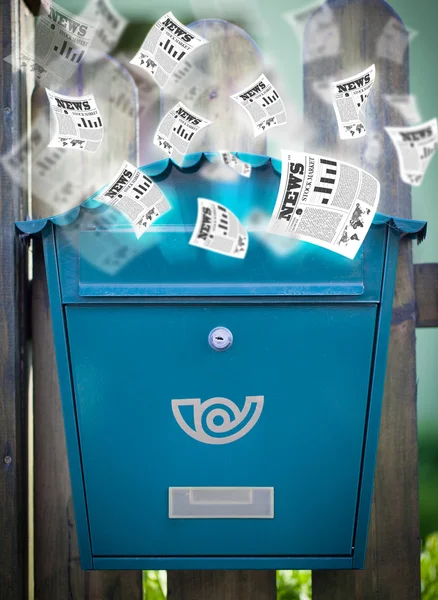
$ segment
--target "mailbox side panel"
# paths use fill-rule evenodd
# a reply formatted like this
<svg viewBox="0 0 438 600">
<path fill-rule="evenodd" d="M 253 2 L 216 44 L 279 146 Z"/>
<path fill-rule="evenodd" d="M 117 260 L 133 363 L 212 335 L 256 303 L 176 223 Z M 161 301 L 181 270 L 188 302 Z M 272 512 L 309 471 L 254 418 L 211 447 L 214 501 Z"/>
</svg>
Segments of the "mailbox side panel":
<svg viewBox="0 0 438 600">
<path fill-rule="evenodd" d="M 383 275 L 381 303 L 378 310 L 376 326 L 376 334 L 373 365 L 371 376 L 369 409 L 364 444 L 364 455 L 359 498 L 359 502 L 353 556 L 353 569 L 363 569 L 365 562 L 369 520 L 370 516 L 374 483 L 374 475 L 377 453 L 385 378 L 395 285 L 400 234 L 387 226 L 387 238 L 385 262 Z"/>
<path fill-rule="evenodd" d="M 82 468 L 82 461 L 80 452 L 76 413 L 72 384 L 67 336 L 64 315 L 64 308 L 62 304 L 54 228 L 52 224 L 48 222 L 42 234 L 51 313 L 61 396 L 70 474 L 73 493 L 73 499 L 79 546 L 81 567 L 86 571 L 93 568 L 89 529 Z"/>
</svg>

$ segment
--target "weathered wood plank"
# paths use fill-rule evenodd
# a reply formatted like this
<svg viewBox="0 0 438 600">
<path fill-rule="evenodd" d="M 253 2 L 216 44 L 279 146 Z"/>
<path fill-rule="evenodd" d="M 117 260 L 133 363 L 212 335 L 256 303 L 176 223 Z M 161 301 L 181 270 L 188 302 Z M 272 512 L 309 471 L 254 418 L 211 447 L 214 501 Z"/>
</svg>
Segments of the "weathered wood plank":
<svg viewBox="0 0 438 600">
<path fill-rule="evenodd" d="M 168 600 L 264 600 L 276 598 L 276 588 L 275 571 L 168 571 Z"/>
<path fill-rule="evenodd" d="M 26 568 L 27 546 L 27 518 L 26 418 L 28 373 L 26 316 L 27 312 L 27 248 L 15 238 L 14 220 L 25 218 L 27 211 L 27 200 L 19 186 L 15 185 L 8 173 L 1 168 L 0 175 L 0 430 L 0 599 L 5 600 L 23 600 L 27 592 L 27 573 Z M 3 59 L 11 54 L 18 56 L 21 40 L 21 18 L 26 9 L 20 2 L 1 2 L 0 7 L 0 79 L 2 83 L 2 93 L 0 99 L 0 111 L 2 122 L 0 130 L 0 154 L 7 153 L 12 147 L 15 140 L 25 132 L 27 96 L 25 80 L 16 69 L 16 63 L 12 66 Z"/>
<path fill-rule="evenodd" d="M 314 573 L 313 580 L 314 600 L 382 600 L 393 597 L 407 600 L 420 598 L 420 577 L 418 565 L 420 553 L 417 461 L 418 457 L 416 421 L 416 389 L 415 370 L 409 360 L 415 360 L 415 324 L 412 317 L 392 324 L 379 443 L 376 470 L 376 477 L 370 525 L 366 566 L 363 571 L 347 572 L 326 572 Z M 406 276 L 405 268 L 411 253 L 411 244 L 406 240 L 401 242 L 397 288 Z M 398 294 L 394 303 L 395 314 L 411 301 L 407 296 Z"/>
<path fill-rule="evenodd" d="M 236 26 L 225 21 L 209 19 L 197 21 L 191 27 L 211 43 L 203 47 L 196 58 L 192 61 L 201 72 L 212 78 L 210 84 L 196 100 L 187 105 L 215 123 L 207 128 L 196 144 L 194 151 L 226 149 L 264 154 L 266 150 L 266 136 L 254 139 L 250 122 L 241 117 L 238 106 L 229 101 L 229 96 L 250 83 L 262 72 L 262 62 L 261 57 L 253 41 Z M 175 600 L 242 600 L 274 600 L 276 596 L 275 571 L 169 571 L 168 576 L 168 598 Z M 169 110 L 175 103 L 175 98 L 164 98 L 163 112 Z M 214 173 L 214 165 L 207 165 L 206 169 Z"/>
<path fill-rule="evenodd" d="M 34 345 L 34 387 L 35 409 L 34 414 L 35 450 L 35 597 L 42 600 L 57 600 L 64 598 L 71 600 L 142 600 L 142 581 L 140 572 L 83 572 L 80 566 L 66 448 L 50 312 L 44 262 L 41 244 L 37 239 L 34 245 L 34 266 L 32 322 Z"/>
<path fill-rule="evenodd" d="M 142 600 L 142 573 L 138 571 L 102 571 L 84 572 L 80 565 L 65 438 L 44 262 L 41 244 L 35 240 L 33 258 L 32 319 L 34 382 L 34 407 L 35 486 L 34 501 L 35 523 L 35 597 L 41 600 Z M 100 108 L 106 129 L 103 146 L 95 156 L 72 151 L 67 170 L 65 163 L 60 165 L 55 175 L 58 183 L 68 179 L 73 171 L 76 175 L 75 192 L 62 203 L 52 203 L 39 196 L 33 196 L 34 216 L 43 217 L 62 212 L 79 204 L 89 195 L 91 180 L 95 188 L 109 181 L 125 159 L 137 164 L 136 93 L 132 80 L 111 61 L 104 59 L 97 64 L 78 74 L 78 84 L 63 92 L 75 96 L 92 91 Z M 33 119 L 43 113 L 47 118 L 47 101 L 44 90 L 38 90 L 33 103 Z M 122 109 L 116 106 L 120 93 Z"/>
<path fill-rule="evenodd" d="M 394 598 L 401 600 L 418 600 L 420 596 L 417 448 L 415 362 L 415 337 L 413 272 L 410 242 L 404 240 L 400 247 L 397 281 L 376 472 L 373 507 L 370 526 L 366 568 L 361 572 L 317 572 L 313 574 L 314 600 L 364 600 Z M 408 54 L 405 50 L 407 31 L 398 31 L 391 41 L 391 61 L 378 54 L 378 41 L 386 24 L 395 14 L 384 0 L 328 0 L 327 5 L 332 8 L 335 26 L 339 28 L 341 42 L 339 55 L 334 58 L 318 60 L 307 65 L 305 71 L 305 112 L 318 134 L 308 148 L 338 157 L 363 167 L 374 174 L 382 184 L 379 211 L 403 217 L 411 217 L 411 202 L 410 189 L 399 180 L 396 153 L 383 135 L 384 125 L 399 124 L 399 117 L 388 107 L 384 105 L 383 94 L 408 93 L 409 85 Z M 367 155 L 368 137 L 346 142 L 340 142 L 333 107 L 323 105 L 314 93 L 313 82 L 323 77 L 338 79 L 358 72 L 376 63 L 377 79 L 366 110 L 369 133 L 375 132 L 379 139 L 380 153 L 370 165 Z M 312 44 L 308 28 L 306 44 Z"/>
<path fill-rule="evenodd" d="M 438 327 L 438 263 L 426 263 L 422 264 L 414 264 L 414 271 L 415 299 L 416 313 L 416 327 Z"/>
<path fill-rule="evenodd" d="M 27 520 L 26 417 L 28 376 L 27 343 L 27 249 L 15 236 L 14 220 L 25 218 L 27 211 L 27 198 L 5 170 L 0 169 L 0 406 L 0 599 L 5 600 L 23 600 L 27 592 Z M 8 153 L 16 139 L 26 131 L 27 98 L 26 81 L 17 70 L 15 60 L 12 67 L 2 59 L 12 54 L 17 57 L 22 40 L 22 17 L 26 12 L 24 5 L 18 2 L 2 2 L 0 6 L 0 78 L 2 82 L 2 94 L 0 100 L 0 111 L 2 122 L 0 130 L 0 154 Z"/>
</svg>

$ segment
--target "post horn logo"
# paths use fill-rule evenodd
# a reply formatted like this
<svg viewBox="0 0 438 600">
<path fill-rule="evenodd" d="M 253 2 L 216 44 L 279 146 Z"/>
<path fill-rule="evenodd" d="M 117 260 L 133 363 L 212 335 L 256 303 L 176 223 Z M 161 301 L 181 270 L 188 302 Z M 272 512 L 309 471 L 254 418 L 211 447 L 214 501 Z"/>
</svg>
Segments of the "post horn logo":
<svg viewBox="0 0 438 600">
<path fill-rule="evenodd" d="M 219 397 L 211 398 L 201 403 L 201 398 L 191 399 L 172 399 L 172 412 L 177 422 L 183 431 L 196 440 L 208 444 L 228 444 L 241 438 L 249 432 L 257 422 L 263 409 L 264 401 L 264 396 L 247 396 L 242 410 L 233 402 L 227 398 Z M 181 407 L 193 407 L 193 427 L 187 424 L 181 413 Z"/>
</svg>

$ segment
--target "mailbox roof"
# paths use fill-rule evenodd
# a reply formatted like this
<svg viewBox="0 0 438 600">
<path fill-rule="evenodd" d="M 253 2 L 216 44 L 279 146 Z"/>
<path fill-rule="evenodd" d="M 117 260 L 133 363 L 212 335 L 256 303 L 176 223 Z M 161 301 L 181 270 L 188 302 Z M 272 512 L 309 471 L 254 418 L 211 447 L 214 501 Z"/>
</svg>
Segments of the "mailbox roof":
<svg viewBox="0 0 438 600">
<path fill-rule="evenodd" d="M 23 233 L 29 235 L 35 235 L 41 232 L 49 221 L 58 226 L 71 225 L 80 215 L 82 210 L 92 210 L 102 207 L 102 203 L 95 199 L 101 190 L 98 190 L 95 194 L 78 206 L 64 213 L 46 218 L 16 222 L 16 227 Z M 218 160 L 219 154 L 215 152 L 195 153 L 186 156 L 183 168 L 179 167 L 172 159 L 168 158 L 140 167 L 141 171 L 152 178 L 159 176 L 168 171 L 167 176 L 172 169 L 176 168 L 184 172 L 192 172 L 193 167 L 197 166 L 206 160 L 213 162 Z M 423 241 L 426 235 L 427 223 L 423 221 L 402 218 L 376 213 L 372 225 L 382 225 L 387 224 L 401 233 L 416 238 L 419 244 Z M 254 168 L 258 168 L 270 163 L 275 172 L 281 173 L 281 161 L 268 156 L 243 153 L 235 153 L 242 160 L 249 163 Z"/>
</svg>

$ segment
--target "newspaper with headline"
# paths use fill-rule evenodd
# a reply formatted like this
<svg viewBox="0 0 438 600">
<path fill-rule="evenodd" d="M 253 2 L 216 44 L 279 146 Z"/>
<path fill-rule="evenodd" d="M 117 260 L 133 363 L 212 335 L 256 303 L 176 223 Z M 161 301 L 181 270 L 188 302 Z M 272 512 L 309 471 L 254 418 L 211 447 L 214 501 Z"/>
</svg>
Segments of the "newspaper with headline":
<svg viewBox="0 0 438 600">
<path fill-rule="evenodd" d="M 399 162 L 400 174 L 402 181 L 413 186 L 420 186 L 428 166 L 437 148 L 437 141 L 438 123 L 436 118 L 420 125 L 407 127 L 386 127 L 385 129 L 392 141 L 396 149 Z"/>
<path fill-rule="evenodd" d="M 198 133 L 207 126 L 212 124 L 212 122 L 197 114 L 182 103 L 182 102 L 178 102 L 165 116 L 159 124 L 154 137 L 153 143 L 167 153 L 177 164 L 182 165 L 185 155 L 189 152 L 189 148 L 193 140 Z"/>
<path fill-rule="evenodd" d="M 245 89 L 231 96 L 231 98 L 243 108 L 250 118 L 253 125 L 254 135 L 256 137 L 262 134 L 267 130 L 276 126 L 282 125 L 287 123 L 287 116 L 283 102 L 277 91 L 273 85 L 263 73 L 261 76 Z"/>
<path fill-rule="evenodd" d="M 380 195 L 380 185 L 377 179 L 365 171 L 353 165 L 337 160 L 303 152 L 291 152 L 282 150 L 282 172 L 279 192 L 267 231 L 274 234 L 288 236 L 316 244 L 347 257 L 353 259 L 360 247 L 370 227 L 377 208 Z"/>
<path fill-rule="evenodd" d="M 46 92 L 51 106 L 51 114 L 54 119 L 54 133 L 49 145 L 50 147 L 69 148 L 92 152 L 96 152 L 99 148 L 103 139 L 104 133 L 104 129 L 100 113 L 93 95 L 78 97 L 65 96 L 54 92 L 46 88 Z"/>
<path fill-rule="evenodd" d="M 71 77 L 76 69 L 84 60 L 86 53 L 89 48 L 95 32 L 95 28 L 92 22 L 85 17 L 74 15 L 64 8 L 49 0 L 42 0 L 39 15 L 36 21 L 34 39 L 20 54 L 20 68 L 34 73 L 37 81 L 42 81 L 49 77 L 56 82 L 62 81 Z M 12 63 L 12 57 L 8 56 L 5 60 Z"/>
<path fill-rule="evenodd" d="M 375 79 L 375 65 L 372 66 L 357 74 L 348 78 L 334 82 L 332 88 L 333 104 L 338 124 L 341 139 L 351 139 L 365 136 L 367 132 L 365 124 L 365 113 L 364 109 Z"/>
<path fill-rule="evenodd" d="M 96 24 L 96 32 L 91 45 L 94 50 L 108 54 L 115 48 L 128 23 L 128 21 L 121 15 L 118 12 L 109 0 L 92 0 L 87 2 L 81 16 Z M 91 53 L 86 58 L 88 62 L 93 55 Z"/>
<path fill-rule="evenodd" d="M 247 178 L 251 177 L 252 168 L 250 164 L 243 161 L 234 154 L 230 152 L 226 151 L 219 151 L 220 156 L 224 164 L 230 167 L 240 175 Z"/>
<path fill-rule="evenodd" d="M 172 12 L 168 12 L 155 23 L 143 42 L 141 47 L 132 60 L 131 63 L 140 67 L 150 74 L 161 88 L 165 87 L 177 66 L 181 64 L 188 55 L 208 41 L 192 31 L 175 18 Z"/>
<path fill-rule="evenodd" d="M 214 201 L 202 198 L 198 198 L 198 210 L 197 219 L 193 233 L 189 242 L 192 245 L 231 257 L 243 259 L 245 257 L 248 247 L 248 235 L 245 229 L 236 216 L 228 209 L 222 205 Z"/>
<path fill-rule="evenodd" d="M 171 209 L 169 202 L 160 189 L 151 179 L 127 161 L 121 167 L 112 183 L 94 199 L 113 206 L 125 214 L 132 224 L 137 237 L 138 238 L 162 215 Z"/>
</svg>

